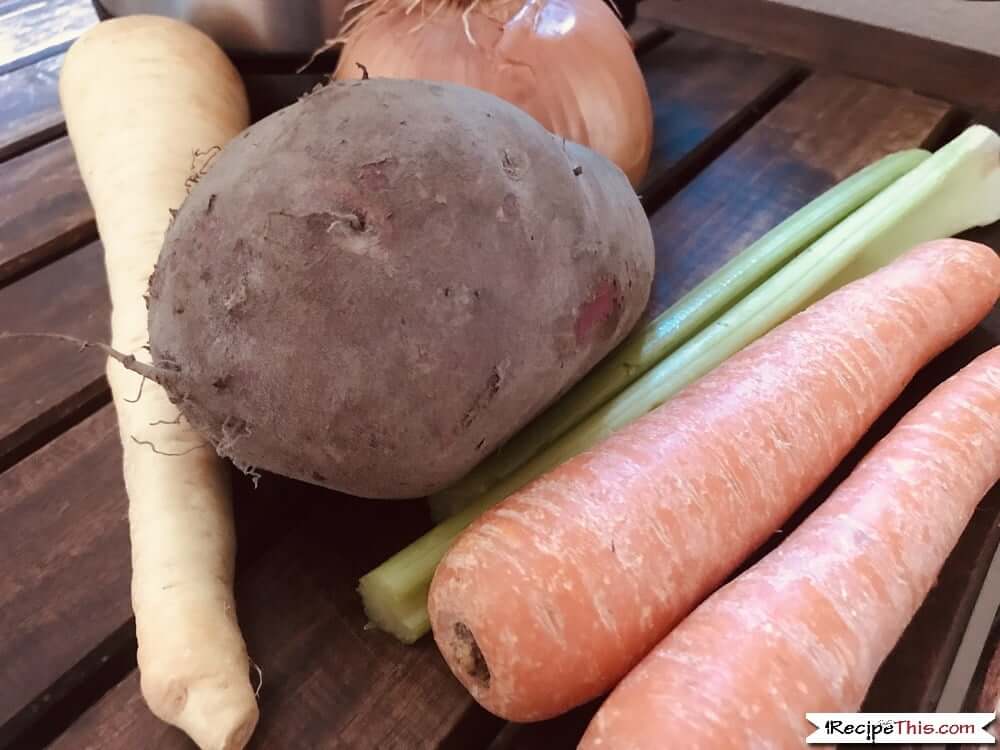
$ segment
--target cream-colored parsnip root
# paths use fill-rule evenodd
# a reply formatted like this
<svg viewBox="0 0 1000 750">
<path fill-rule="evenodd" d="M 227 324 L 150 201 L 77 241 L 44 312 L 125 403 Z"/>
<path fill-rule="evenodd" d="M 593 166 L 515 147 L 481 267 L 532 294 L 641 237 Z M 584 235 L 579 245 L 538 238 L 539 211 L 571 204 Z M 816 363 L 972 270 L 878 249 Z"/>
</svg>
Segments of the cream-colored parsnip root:
<svg viewBox="0 0 1000 750">
<path fill-rule="evenodd" d="M 107 367 L 123 445 L 132 550 L 132 601 L 136 620 L 142 693 L 154 715 L 184 730 L 203 750 L 233 750 L 244 747 L 257 722 L 258 710 L 249 675 L 249 658 L 235 615 L 233 589 L 235 542 L 227 470 L 212 448 L 182 420 L 160 386 L 147 381 L 137 402 L 141 377 L 110 360 Z M 60 94 L 70 137 L 103 241 L 112 303 L 112 346 L 147 362 L 147 314 L 144 298 L 171 214 L 184 200 L 194 152 L 220 147 L 249 125 L 248 105 L 242 80 L 222 51 L 205 34 L 183 23 L 156 16 L 133 16 L 103 22 L 85 33 L 69 50 L 60 80 Z"/>
</svg>

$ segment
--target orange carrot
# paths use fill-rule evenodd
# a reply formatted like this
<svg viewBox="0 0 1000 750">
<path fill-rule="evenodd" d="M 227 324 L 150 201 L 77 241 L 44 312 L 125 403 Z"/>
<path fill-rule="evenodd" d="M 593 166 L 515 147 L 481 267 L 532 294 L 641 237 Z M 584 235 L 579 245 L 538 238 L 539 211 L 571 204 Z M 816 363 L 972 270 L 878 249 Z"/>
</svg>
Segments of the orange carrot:
<svg viewBox="0 0 1000 750">
<path fill-rule="evenodd" d="M 1000 350 L 997 346 L 942 385 L 917 406 L 876 446 L 834 494 L 770 555 L 705 601 L 628 675 L 599 710 L 579 747 L 586 749 L 659 750 L 666 746 L 719 750 L 755 747 L 798 748 L 813 730 L 804 713 L 857 711 L 878 669 L 914 615 L 981 498 L 1000 478 Z"/>
<path fill-rule="evenodd" d="M 777 528 L 832 470 L 922 365 L 970 330 L 991 309 L 1000 294 L 1000 260 L 988 246 L 947 239 L 917 247 L 886 268 L 841 289 L 769 333 L 656 410 L 519 491 L 475 522 L 456 542 L 436 571 L 428 601 L 434 637 L 454 674 L 487 710 L 516 722 L 549 718 L 606 692 Z"/>
</svg>

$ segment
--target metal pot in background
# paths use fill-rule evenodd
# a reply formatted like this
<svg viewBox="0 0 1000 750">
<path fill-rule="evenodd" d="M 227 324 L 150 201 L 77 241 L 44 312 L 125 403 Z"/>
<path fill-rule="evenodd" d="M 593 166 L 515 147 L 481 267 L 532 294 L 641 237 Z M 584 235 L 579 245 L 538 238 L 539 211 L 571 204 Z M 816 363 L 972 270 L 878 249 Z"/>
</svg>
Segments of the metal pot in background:
<svg viewBox="0 0 1000 750">
<path fill-rule="evenodd" d="M 304 60 L 327 40 L 335 37 L 340 27 L 343 8 L 348 0 L 93 0 L 98 17 L 105 18 L 137 14 L 164 15 L 182 20 L 204 31 L 215 40 L 234 58 L 278 58 Z"/>
</svg>

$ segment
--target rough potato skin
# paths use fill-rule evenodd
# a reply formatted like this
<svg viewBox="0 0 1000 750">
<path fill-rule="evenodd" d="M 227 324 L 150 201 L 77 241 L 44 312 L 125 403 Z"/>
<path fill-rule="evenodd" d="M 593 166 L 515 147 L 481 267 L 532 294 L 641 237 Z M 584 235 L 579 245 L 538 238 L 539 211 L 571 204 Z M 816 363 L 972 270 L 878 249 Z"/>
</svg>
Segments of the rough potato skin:
<svg viewBox="0 0 1000 750">
<path fill-rule="evenodd" d="M 177 372 L 166 386 L 187 417 L 241 467 L 255 467 L 360 496 L 384 498 L 417 497 L 440 489 L 462 476 L 595 365 L 633 327 L 647 302 L 653 274 L 653 244 L 648 221 L 626 177 L 604 157 L 551 135 L 529 116 L 492 95 L 452 84 L 373 79 L 334 83 L 256 124 L 224 148 L 192 190 L 170 227 L 150 291 L 149 321 L 153 361 Z"/>
</svg>

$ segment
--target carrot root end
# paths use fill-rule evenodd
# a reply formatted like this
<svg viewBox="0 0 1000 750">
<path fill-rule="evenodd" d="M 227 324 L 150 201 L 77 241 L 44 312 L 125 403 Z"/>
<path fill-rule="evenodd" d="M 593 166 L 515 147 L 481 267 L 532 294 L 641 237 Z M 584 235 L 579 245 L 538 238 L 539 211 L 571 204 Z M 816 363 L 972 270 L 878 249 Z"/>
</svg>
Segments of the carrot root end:
<svg viewBox="0 0 1000 750">
<path fill-rule="evenodd" d="M 463 622 L 459 622 L 454 625 L 451 647 L 454 662 L 464 673 L 475 681 L 481 688 L 485 689 L 489 687 L 491 676 L 489 668 L 484 656 L 471 630 Z"/>
</svg>

